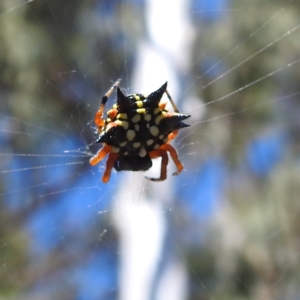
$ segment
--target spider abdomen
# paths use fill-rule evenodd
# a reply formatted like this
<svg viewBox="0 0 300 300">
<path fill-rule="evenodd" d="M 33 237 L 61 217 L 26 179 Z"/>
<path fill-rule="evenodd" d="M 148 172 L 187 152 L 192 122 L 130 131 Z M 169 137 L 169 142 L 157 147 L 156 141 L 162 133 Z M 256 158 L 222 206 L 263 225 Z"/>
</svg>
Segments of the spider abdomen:
<svg viewBox="0 0 300 300">
<path fill-rule="evenodd" d="M 132 110 L 126 113 L 118 114 L 115 119 L 110 122 L 107 130 L 104 129 L 97 142 L 103 142 L 113 147 L 113 152 L 126 156 L 137 156 L 144 157 L 147 152 L 157 149 L 164 143 L 168 142 L 168 136 L 172 131 L 172 129 L 165 126 L 164 122 L 157 122 L 157 118 L 161 117 L 162 113 L 166 113 L 167 111 L 162 112 L 160 109 L 155 116 L 154 109 L 144 109 L 139 112 Z"/>
</svg>

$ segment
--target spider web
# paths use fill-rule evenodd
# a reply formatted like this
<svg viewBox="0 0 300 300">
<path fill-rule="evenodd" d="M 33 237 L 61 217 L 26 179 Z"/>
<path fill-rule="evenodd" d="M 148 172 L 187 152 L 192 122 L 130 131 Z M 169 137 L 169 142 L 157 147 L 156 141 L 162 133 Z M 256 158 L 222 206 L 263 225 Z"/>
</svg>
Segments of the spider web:
<svg viewBox="0 0 300 300">
<path fill-rule="evenodd" d="M 141 41 L 159 38 L 155 28 L 146 29 L 149 16 L 144 17 L 144 3 L 140 1 L 6 1 L 0 4 L 1 41 L 3 50 L 0 54 L 1 67 L 0 136 L 1 212 L 0 225 L 0 297 L 15 299 L 140 299 L 135 282 L 146 282 L 142 299 L 295 299 L 299 297 L 298 197 L 299 193 L 299 62 L 300 5 L 295 1 L 190 1 L 189 6 L 190 28 L 185 32 L 186 56 L 177 58 L 175 51 L 176 45 L 168 42 L 171 38 L 166 33 L 161 63 L 149 80 L 152 52 Z M 182 112 L 191 114 L 190 128 L 183 130 L 173 143 L 186 169 L 177 177 L 172 179 L 173 163 L 169 161 L 167 181 L 161 183 L 150 183 L 144 179 L 145 173 L 114 172 L 107 186 L 100 181 L 105 166 L 90 167 L 88 160 L 100 147 L 94 143 L 95 137 L 93 118 L 101 97 L 118 78 L 122 78 L 121 87 L 125 93 L 151 93 L 168 79 L 170 92 Z M 172 21 L 166 12 L 164 25 L 158 30 L 169 32 L 167 20 Z M 135 53 L 142 48 L 148 52 L 147 60 Z M 150 175 L 156 176 L 160 169 L 157 161 Z M 146 72 L 137 66 L 140 59 L 147 64 Z M 170 78 L 162 79 L 171 65 Z M 108 106 L 114 102 L 114 95 L 109 99 Z"/>
</svg>

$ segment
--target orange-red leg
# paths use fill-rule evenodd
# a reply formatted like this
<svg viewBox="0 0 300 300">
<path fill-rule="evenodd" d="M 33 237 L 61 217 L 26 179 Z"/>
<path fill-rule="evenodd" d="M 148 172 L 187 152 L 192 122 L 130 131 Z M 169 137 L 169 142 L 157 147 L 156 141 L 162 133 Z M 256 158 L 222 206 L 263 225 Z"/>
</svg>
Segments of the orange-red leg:
<svg viewBox="0 0 300 300">
<path fill-rule="evenodd" d="M 90 159 L 89 163 L 93 166 L 99 163 L 111 150 L 111 146 L 105 145 Z"/>
<path fill-rule="evenodd" d="M 122 79 L 118 79 L 115 83 L 103 97 L 102 97 L 100 106 L 98 110 L 95 115 L 94 121 L 98 128 L 98 131 L 102 130 L 101 129 L 104 125 L 104 121 L 102 118 L 104 110 L 105 105 L 108 99 L 113 92 L 119 84 L 121 80 Z"/>
<path fill-rule="evenodd" d="M 162 149 L 169 152 L 177 168 L 177 171 L 173 173 L 173 175 L 177 175 L 183 170 L 183 166 L 179 160 L 178 157 L 176 150 L 169 144 L 164 144 L 157 150 Z"/>
<path fill-rule="evenodd" d="M 106 168 L 103 175 L 102 180 L 102 182 L 107 183 L 109 181 L 112 169 L 118 157 L 118 154 L 114 153 L 110 153 L 107 160 L 106 164 Z"/>
<path fill-rule="evenodd" d="M 95 123 L 97 127 L 99 132 L 101 131 L 101 129 L 104 125 L 105 124 L 103 119 L 102 118 L 104 107 L 104 106 L 105 105 L 101 104 L 99 109 L 96 113 L 95 115 L 94 122 Z"/>
<path fill-rule="evenodd" d="M 159 178 L 155 178 L 145 177 L 147 179 L 153 181 L 162 181 L 166 179 L 167 175 L 167 174 L 168 156 L 166 151 L 162 149 L 156 149 L 158 150 L 153 150 L 153 151 L 149 153 L 151 159 L 162 157 L 161 168 L 161 173 Z"/>
<path fill-rule="evenodd" d="M 168 140 L 169 138 L 168 143 L 169 143 L 174 139 L 176 138 L 178 134 L 178 130 L 175 130 L 168 135 Z"/>
<path fill-rule="evenodd" d="M 167 104 L 167 102 L 163 101 L 162 100 L 159 104 L 159 107 L 163 110 L 164 110 Z"/>
<path fill-rule="evenodd" d="M 118 110 L 116 109 L 110 109 L 107 113 L 108 117 L 112 120 L 114 120 L 118 113 Z"/>
<path fill-rule="evenodd" d="M 106 183 L 109 181 L 111 173 L 111 171 L 117 158 L 118 158 L 118 154 L 114 153 L 111 152 L 111 146 L 106 145 L 98 151 L 97 154 L 90 159 L 90 164 L 94 166 L 95 165 L 99 163 L 108 153 L 110 153 L 107 160 L 106 164 L 106 168 L 103 175 L 102 180 L 105 184 Z"/>
</svg>

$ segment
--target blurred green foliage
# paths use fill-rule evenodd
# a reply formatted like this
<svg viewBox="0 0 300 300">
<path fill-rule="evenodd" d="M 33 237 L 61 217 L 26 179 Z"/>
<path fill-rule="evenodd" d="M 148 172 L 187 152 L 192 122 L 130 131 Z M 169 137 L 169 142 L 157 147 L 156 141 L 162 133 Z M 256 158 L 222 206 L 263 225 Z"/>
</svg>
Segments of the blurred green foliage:
<svg viewBox="0 0 300 300">
<path fill-rule="evenodd" d="M 211 71 L 206 73 L 207 68 L 203 68 L 201 72 L 199 92 L 207 103 L 218 100 L 207 107 L 205 119 L 226 116 L 212 122 L 200 123 L 194 133 L 194 139 L 199 138 L 202 152 L 209 153 L 214 146 L 214 152 L 225 154 L 232 173 L 228 179 L 226 187 L 228 202 L 214 221 L 203 253 L 194 249 L 189 256 L 189 263 L 194 286 L 202 285 L 208 287 L 199 289 L 193 295 L 192 299 L 296 299 L 300 294 L 297 286 L 300 279 L 299 248 L 299 216 L 300 212 L 299 197 L 300 190 L 299 147 L 299 91 L 300 73 L 299 64 L 300 34 L 299 29 L 300 3 L 296 1 L 237 1 L 231 5 L 232 11 L 214 24 L 199 23 L 199 38 L 194 51 L 195 63 L 195 76 L 199 76 L 197 68 L 208 54 L 221 60 L 216 69 L 222 69 L 216 75 Z M 283 129 L 288 131 L 290 143 L 281 160 L 266 178 L 258 177 L 240 165 L 245 159 L 245 148 L 251 139 L 272 132 L 281 132 Z M 225 96 L 225 101 L 217 101 Z M 215 78 L 219 79 L 211 84 Z M 217 77 L 224 74 L 222 78 Z"/>
</svg>

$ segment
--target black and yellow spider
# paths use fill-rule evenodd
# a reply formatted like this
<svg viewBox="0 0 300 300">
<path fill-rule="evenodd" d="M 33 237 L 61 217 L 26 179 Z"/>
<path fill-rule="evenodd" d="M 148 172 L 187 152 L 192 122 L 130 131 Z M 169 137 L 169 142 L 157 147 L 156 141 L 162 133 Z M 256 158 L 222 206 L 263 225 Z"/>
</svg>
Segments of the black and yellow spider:
<svg viewBox="0 0 300 300">
<path fill-rule="evenodd" d="M 162 157 L 161 170 L 160 178 L 146 178 L 153 181 L 161 181 L 166 179 L 167 173 L 168 157 L 167 152 L 169 152 L 174 162 L 177 167 L 177 171 L 172 175 L 177 175 L 183 170 L 183 166 L 179 160 L 176 150 L 168 143 L 177 136 L 179 129 L 190 126 L 181 121 L 191 116 L 184 114 L 180 114 L 170 95 L 167 90 L 167 83 L 157 90 L 146 97 L 141 94 L 133 94 L 126 96 L 121 91 L 118 86 L 121 80 L 119 79 L 102 98 L 100 107 L 96 113 L 94 120 L 98 130 L 99 136 L 95 143 L 102 143 L 103 147 L 90 160 L 90 164 L 94 166 L 100 162 L 108 154 L 105 171 L 101 180 L 106 183 L 110 180 L 111 171 L 113 167 L 118 171 L 147 171 L 152 165 L 152 159 Z M 107 113 L 107 118 L 103 119 L 104 108 L 108 98 L 117 87 L 117 101 Z M 165 92 L 168 97 L 175 112 L 169 112 L 166 108 L 166 102 L 160 101 Z"/>
</svg>

